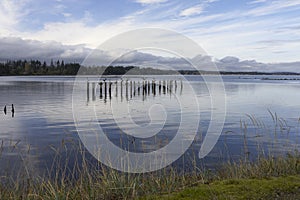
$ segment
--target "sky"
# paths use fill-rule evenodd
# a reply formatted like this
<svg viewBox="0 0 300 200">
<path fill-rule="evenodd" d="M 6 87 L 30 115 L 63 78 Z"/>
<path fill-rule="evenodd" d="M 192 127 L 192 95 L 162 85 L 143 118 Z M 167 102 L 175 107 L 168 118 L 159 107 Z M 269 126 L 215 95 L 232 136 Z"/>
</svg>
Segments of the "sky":
<svg viewBox="0 0 300 200">
<path fill-rule="evenodd" d="M 187 1 L 171 0 L 87 0 L 83 1 L 79 0 L 0 0 L 0 59 L 37 58 L 46 59 L 58 57 L 76 61 L 82 60 L 94 49 L 110 38 L 124 32 L 141 28 L 161 28 L 171 30 L 190 38 L 203 48 L 206 53 L 223 69 L 236 70 L 240 69 L 274 71 L 300 71 L 300 53 L 300 0 L 191 0 Z M 149 52 L 143 54 L 149 56 Z"/>
</svg>

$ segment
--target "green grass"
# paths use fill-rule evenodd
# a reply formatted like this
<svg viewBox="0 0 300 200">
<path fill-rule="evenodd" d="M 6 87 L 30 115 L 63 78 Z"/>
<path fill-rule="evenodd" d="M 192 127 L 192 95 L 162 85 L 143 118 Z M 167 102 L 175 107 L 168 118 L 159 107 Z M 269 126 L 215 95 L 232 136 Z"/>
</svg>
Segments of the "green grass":
<svg viewBox="0 0 300 200">
<path fill-rule="evenodd" d="M 296 176 L 280 177 L 274 177 L 267 179 L 231 179 L 220 181 L 216 181 L 209 184 L 200 184 L 197 186 L 184 189 L 181 191 L 166 195 L 156 195 L 140 198 L 143 199 L 174 199 L 172 200 L 181 199 L 186 199 L 184 200 L 193 199 L 199 199 L 203 200 L 208 199 L 208 200 L 215 199 L 254 199 L 252 200 L 261 199 L 300 199 L 300 175 L 294 175 Z"/>
<path fill-rule="evenodd" d="M 192 172 L 184 174 L 177 172 L 173 167 L 168 167 L 162 170 L 154 172 L 141 174 L 132 174 L 119 172 L 108 168 L 100 164 L 97 166 L 91 167 L 85 158 L 85 154 L 83 151 L 82 156 L 83 162 L 76 162 L 71 168 L 66 165 L 55 169 L 54 177 L 40 176 L 31 176 L 24 172 L 19 174 L 15 180 L 10 177 L 1 177 L 0 181 L 0 199 L 109 199 L 212 199 L 271 199 L 279 197 L 290 197 L 293 199 L 300 199 L 300 155 L 297 151 L 287 156 L 274 158 L 272 157 L 263 158 L 254 162 L 243 161 L 225 164 L 214 173 L 210 172 L 202 171 L 196 168 Z M 56 165 L 61 166 L 60 161 Z"/>
</svg>

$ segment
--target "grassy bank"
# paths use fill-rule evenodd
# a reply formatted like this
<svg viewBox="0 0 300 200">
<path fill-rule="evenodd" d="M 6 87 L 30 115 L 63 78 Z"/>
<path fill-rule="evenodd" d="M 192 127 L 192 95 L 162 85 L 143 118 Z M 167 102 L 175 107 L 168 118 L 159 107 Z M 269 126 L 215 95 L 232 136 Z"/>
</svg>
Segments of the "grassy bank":
<svg viewBox="0 0 300 200">
<path fill-rule="evenodd" d="M 0 199 L 164 199 L 166 198 L 173 199 L 253 199 L 262 198 L 267 199 L 281 197 L 294 197 L 300 198 L 300 154 L 296 152 L 283 157 L 272 157 L 262 158 L 254 162 L 242 160 L 238 162 L 224 164 L 213 173 L 201 170 L 196 167 L 192 172 L 183 174 L 170 167 L 155 172 L 140 174 L 134 174 L 122 173 L 108 168 L 100 164 L 96 166 L 91 166 L 85 158 L 85 153 L 82 151 L 82 162 L 75 162 L 72 167 L 68 167 L 67 163 L 61 167 L 53 168 L 54 172 L 51 177 L 43 176 L 31 176 L 25 173 L 20 173 L 15 180 L 10 177 L 1 177 L 0 194 Z M 58 156 L 56 164 L 61 166 L 60 158 Z"/>
<path fill-rule="evenodd" d="M 261 199 L 289 199 L 294 200 L 300 198 L 300 175 L 293 176 L 271 177 L 267 179 L 229 179 L 221 181 L 216 181 L 209 184 L 200 184 L 197 186 L 186 188 L 181 191 L 166 195 L 156 195 L 140 198 L 143 199 L 175 199 L 200 199 L 204 200 L 219 199 L 254 199 L 252 200 Z"/>
</svg>

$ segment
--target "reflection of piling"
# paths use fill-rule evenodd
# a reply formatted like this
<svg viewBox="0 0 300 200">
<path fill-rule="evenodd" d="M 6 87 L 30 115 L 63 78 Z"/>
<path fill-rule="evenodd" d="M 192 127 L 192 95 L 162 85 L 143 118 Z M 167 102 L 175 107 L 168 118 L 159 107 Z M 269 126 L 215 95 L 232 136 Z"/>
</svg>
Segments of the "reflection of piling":
<svg viewBox="0 0 300 200">
<path fill-rule="evenodd" d="M 100 94 L 100 99 L 104 98 L 103 97 L 103 90 L 102 85 L 103 87 L 103 82 L 101 82 L 103 81 L 99 82 L 99 84 L 100 90 L 99 88 L 100 92 L 99 90 Z"/>
<path fill-rule="evenodd" d="M 115 88 L 116 86 L 115 93 L 116 93 L 115 96 L 118 97 L 118 81 L 115 81 Z"/>
<path fill-rule="evenodd" d="M 169 80 L 167 80 L 166 83 L 166 88 L 168 94 L 169 91 Z"/>
<path fill-rule="evenodd" d="M 147 82 L 145 81 L 143 81 L 143 97 L 146 93 L 147 85 Z"/>
<path fill-rule="evenodd" d="M 170 96 L 172 94 L 173 82 L 174 81 L 170 80 L 170 84 L 169 88 Z"/>
<path fill-rule="evenodd" d="M 156 84 L 154 79 L 152 82 L 152 92 L 155 97 L 156 94 Z"/>
<path fill-rule="evenodd" d="M 95 101 L 96 100 L 95 91 L 95 82 L 93 82 L 92 85 L 92 100 Z"/>
<path fill-rule="evenodd" d="M 87 81 L 87 101 L 89 101 L 89 81 Z"/>
<path fill-rule="evenodd" d="M 112 97 L 112 82 L 109 82 L 109 99 L 113 98 Z"/>
<path fill-rule="evenodd" d="M 174 84 L 175 82 L 175 88 L 174 89 L 176 94 L 177 88 L 177 81 L 175 79 Z"/>
<path fill-rule="evenodd" d="M 5 104 L 4 111 L 5 116 L 7 113 L 7 109 Z"/>
<path fill-rule="evenodd" d="M 147 94 L 147 81 L 143 81 L 143 100 L 144 100 Z"/>
<path fill-rule="evenodd" d="M 106 103 L 107 95 L 107 83 L 108 82 L 104 81 L 104 100 Z"/>
<path fill-rule="evenodd" d="M 166 94 L 166 81 L 164 79 L 163 84 L 163 94 Z"/>
<path fill-rule="evenodd" d="M 125 86 L 125 90 L 127 90 L 125 92 L 127 102 L 128 100 L 128 80 L 126 80 Z"/>
<path fill-rule="evenodd" d="M 140 82 L 138 81 L 137 85 L 138 84 L 137 88 L 138 92 L 138 96 L 140 96 Z"/>
<path fill-rule="evenodd" d="M 161 81 L 159 79 L 159 87 L 158 85 L 159 89 L 159 95 L 161 95 Z"/>
<path fill-rule="evenodd" d="M 180 91 L 180 95 L 182 95 L 183 87 L 183 83 L 181 79 L 181 86 Z"/>
<path fill-rule="evenodd" d="M 12 119 L 14 117 L 15 109 L 14 110 L 14 105 L 12 103 L 12 110 L 11 108 L 12 115 Z"/>
<path fill-rule="evenodd" d="M 133 95 L 136 96 L 136 82 L 134 80 L 133 85 Z"/>
<path fill-rule="evenodd" d="M 150 95 L 150 91 L 151 85 L 149 80 L 147 84 L 148 86 L 147 91 L 148 97 Z"/>
<path fill-rule="evenodd" d="M 132 100 L 133 92 L 133 88 L 132 90 L 133 84 L 132 80 L 131 82 L 130 80 L 130 97 Z"/>
<path fill-rule="evenodd" d="M 121 97 L 121 101 L 123 101 L 123 80 L 121 80 L 120 84 L 120 88 L 121 94 L 120 92 Z"/>
</svg>

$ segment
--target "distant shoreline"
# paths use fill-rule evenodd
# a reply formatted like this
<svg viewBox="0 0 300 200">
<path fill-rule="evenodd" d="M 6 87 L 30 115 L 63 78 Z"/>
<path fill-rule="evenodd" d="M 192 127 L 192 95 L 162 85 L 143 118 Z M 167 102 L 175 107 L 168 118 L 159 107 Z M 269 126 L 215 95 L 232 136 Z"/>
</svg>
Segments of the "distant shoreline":
<svg viewBox="0 0 300 200">
<path fill-rule="evenodd" d="M 8 61 L 4 63 L 0 63 L 0 76 L 53 76 L 51 75 L 60 76 L 74 76 L 79 74 L 82 75 L 148 75 L 220 75 L 218 74 L 225 75 L 300 75 L 300 73 L 292 72 L 269 72 L 247 71 L 217 71 L 195 70 L 173 70 L 159 69 L 151 67 L 127 66 L 82 66 L 78 63 L 65 63 L 63 60 L 55 62 L 51 61 L 50 66 L 46 62 L 42 62 L 38 60 L 19 60 L 15 61 Z"/>
<path fill-rule="evenodd" d="M 194 76 L 201 75 L 234 75 L 244 76 L 254 75 L 252 76 L 259 75 L 269 75 L 269 76 L 273 75 L 296 76 L 300 76 L 300 73 L 290 72 L 245 72 L 237 71 L 239 72 L 223 71 L 218 72 L 212 71 L 204 71 L 188 70 L 170 71 L 158 69 L 154 69 L 150 68 L 152 70 L 149 70 L 155 73 L 152 73 L 147 71 L 149 68 L 138 68 L 133 71 L 122 73 L 112 73 L 109 69 L 107 72 L 107 70 L 97 73 L 79 73 L 80 75 L 85 76 L 96 76 L 100 75 L 107 76 L 111 76 L 132 75 L 139 75 L 143 76 L 156 75 L 154 76 L 163 75 L 196 75 Z M 24 76 L 22 77 L 31 76 L 61 76 L 70 77 L 79 75 L 77 74 L 60 74 L 57 73 L 53 74 L 0 74 L 0 77 L 7 76 Z"/>
</svg>

